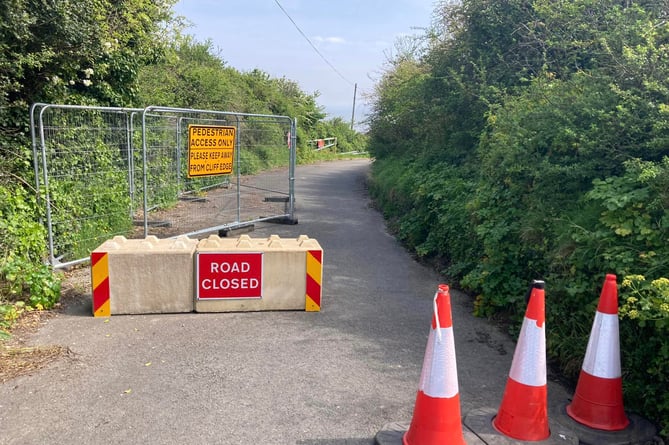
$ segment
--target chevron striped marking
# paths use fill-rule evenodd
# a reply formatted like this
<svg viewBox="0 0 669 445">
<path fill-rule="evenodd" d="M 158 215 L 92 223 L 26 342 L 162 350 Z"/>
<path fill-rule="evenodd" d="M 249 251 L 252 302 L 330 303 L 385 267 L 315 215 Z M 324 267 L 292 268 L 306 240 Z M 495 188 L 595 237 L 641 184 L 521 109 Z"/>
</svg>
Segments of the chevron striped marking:
<svg viewBox="0 0 669 445">
<path fill-rule="evenodd" d="M 320 311 L 322 291 L 322 250 L 310 250 L 306 252 L 306 296 L 305 311 Z"/>
<path fill-rule="evenodd" d="M 93 252 L 91 255 L 91 266 L 93 297 L 93 313 L 94 317 L 107 317 L 111 315 L 110 308 L 109 264 L 107 252 Z"/>
</svg>

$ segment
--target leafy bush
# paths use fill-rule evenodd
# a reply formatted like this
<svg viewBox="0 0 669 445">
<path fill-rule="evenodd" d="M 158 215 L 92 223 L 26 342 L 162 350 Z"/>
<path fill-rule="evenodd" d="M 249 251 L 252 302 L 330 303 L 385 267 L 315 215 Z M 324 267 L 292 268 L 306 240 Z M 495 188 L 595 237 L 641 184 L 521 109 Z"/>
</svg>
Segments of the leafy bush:
<svg viewBox="0 0 669 445">
<path fill-rule="evenodd" d="M 648 280 L 642 275 L 627 275 L 622 283 L 623 296 L 625 296 L 623 303 L 620 309 L 621 316 L 626 317 L 632 320 L 638 320 L 639 326 L 644 327 L 648 325 L 655 326 L 660 329 L 665 330 L 669 329 L 669 279 L 665 277 L 652 280 Z"/>
<path fill-rule="evenodd" d="M 0 329 L 6 329 L 18 314 L 18 309 L 25 306 L 38 309 L 49 309 L 60 300 L 60 282 L 58 276 L 52 274 L 45 262 L 45 231 L 41 224 L 34 220 L 35 211 L 35 197 L 20 186 L 0 185 L 0 233 L 4 233 L 0 240 L 0 316 Z"/>
<path fill-rule="evenodd" d="M 626 351 L 635 351 L 624 356 L 625 371 L 624 380 L 626 398 L 630 404 L 655 418 L 666 418 L 669 408 L 669 397 L 666 392 L 666 383 L 669 379 L 669 310 L 669 279 L 665 277 L 650 280 L 641 275 L 627 275 L 621 285 L 622 305 L 620 309 L 621 321 L 622 344 Z M 665 435 L 669 425 L 663 424 Z M 641 337 L 644 342 L 638 342 Z"/>
<path fill-rule="evenodd" d="M 573 232 L 571 263 L 582 272 L 573 276 L 575 286 L 581 285 L 587 273 L 597 266 L 616 272 L 620 278 L 621 347 L 623 351 L 623 366 L 626 401 L 631 409 L 638 410 L 656 419 L 669 419 L 669 395 L 662 389 L 669 378 L 669 281 L 667 277 L 669 248 L 666 242 L 669 236 L 669 158 L 665 157 L 662 161 L 656 162 L 634 159 L 625 163 L 625 171 L 622 175 L 594 181 L 593 189 L 585 195 L 584 201 L 592 207 L 588 212 L 599 215 L 596 221 L 579 221 L 579 229 Z M 660 423 L 666 435 L 669 424 Z"/>
<path fill-rule="evenodd" d="M 0 10 L 0 65 L 3 69 L 0 84 L 0 329 L 5 329 L 23 308 L 50 308 L 59 300 L 59 280 L 45 264 L 46 234 L 40 223 L 41 215 L 34 197 L 38 194 L 27 185 L 33 183 L 29 144 L 29 106 L 34 103 L 68 103 L 110 105 L 129 105 L 133 99 L 138 66 L 155 59 L 161 53 L 162 24 L 171 17 L 170 2 L 120 1 L 113 4 L 86 0 L 73 4 L 58 2 L 12 2 Z M 75 194 L 70 201 L 58 195 L 65 207 L 71 209 L 90 197 Z M 65 227 L 60 234 L 65 234 L 72 227 Z"/>
<path fill-rule="evenodd" d="M 621 339 L 626 405 L 658 422 L 666 436 L 669 432 L 669 405 L 666 389 L 669 343 L 666 330 L 664 283 L 669 267 L 669 173 L 669 88 L 669 41 L 665 7 L 651 3 L 579 0 L 571 2 L 463 0 L 439 4 L 433 29 L 416 40 L 424 42 L 422 53 L 402 54 L 392 61 L 378 85 L 370 121 L 370 151 L 376 158 L 372 184 L 375 199 L 399 237 L 418 254 L 444 259 L 449 277 L 474 294 L 474 312 L 485 317 L 501 312 L 522 317 L 527 281 L 543 277 L 547 283 L 548 354 L 559 364 L 566 376 L 575 378 L 579 373 L 604 274 L 613 272 L 622 280 Z M 438 172 L 443 170 L 449 179 L 443 181 Z"/>
</svg>

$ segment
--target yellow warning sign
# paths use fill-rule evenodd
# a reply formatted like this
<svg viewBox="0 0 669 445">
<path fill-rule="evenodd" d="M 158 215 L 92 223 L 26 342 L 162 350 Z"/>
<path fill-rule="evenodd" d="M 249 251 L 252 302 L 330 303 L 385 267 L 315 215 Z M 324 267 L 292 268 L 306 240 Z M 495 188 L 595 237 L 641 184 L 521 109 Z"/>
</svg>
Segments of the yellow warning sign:
<svg viewBox="0 0 669 445">
<path fill-rule="evenodd" d="M 228 126 L 218 126 L 188 125 L 188 177 L 210 176 L 231 174 L 233 167 L 235 142 L 236 140 L 236 128 Z"/>
</svg>

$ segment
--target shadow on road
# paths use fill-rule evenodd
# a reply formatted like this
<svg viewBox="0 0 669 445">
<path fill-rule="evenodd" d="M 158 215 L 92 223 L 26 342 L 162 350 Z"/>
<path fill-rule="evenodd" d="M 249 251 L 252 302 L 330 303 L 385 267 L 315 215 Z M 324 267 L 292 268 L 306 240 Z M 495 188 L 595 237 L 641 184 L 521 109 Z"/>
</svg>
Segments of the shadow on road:
<svg viewBox="0 0 669 445">
<path fill-rule="evenodd" d="M 296 442 L 297 445 L 370 445 L 374 443 L 373 439 L 363 438 L 344 438 L 342 439 L 315 439 L 301 440 Z"/>
</svg>

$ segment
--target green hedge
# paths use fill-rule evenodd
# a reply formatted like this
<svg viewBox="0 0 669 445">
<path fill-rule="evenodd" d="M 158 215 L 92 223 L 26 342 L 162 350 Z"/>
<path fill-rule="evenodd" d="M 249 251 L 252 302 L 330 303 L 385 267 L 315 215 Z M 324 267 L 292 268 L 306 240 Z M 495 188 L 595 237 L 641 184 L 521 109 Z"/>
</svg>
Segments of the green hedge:
<svg viewBox="0 0 669 445">
<path fill-rule="evenodd" d="M 669 31 L 663 6 L 652 2 L 575 0 L 570 2 L 466 0 L 438 5 L 433 28 L 400 49 L 377 84 L 370 119 L 370 152 L 376 159 L 371 191 L 398 237 L 420 256 L 439 265 L 449 280 L 471 293 L 476 315 L 504 317 L 518 327 L 525 308 L 524 294 L 531 279 L 542 278 L 547 282 L 547 352 L 567 377 L 575 379 L 580 369 L 605 274 L 616 273 L 619 282 L 621 347 L 626 407 L 658 422 L 665 436 L 669 433 L 669 374 L 668 308 L 669 259 L 669 160 Z"/>
</svg>

